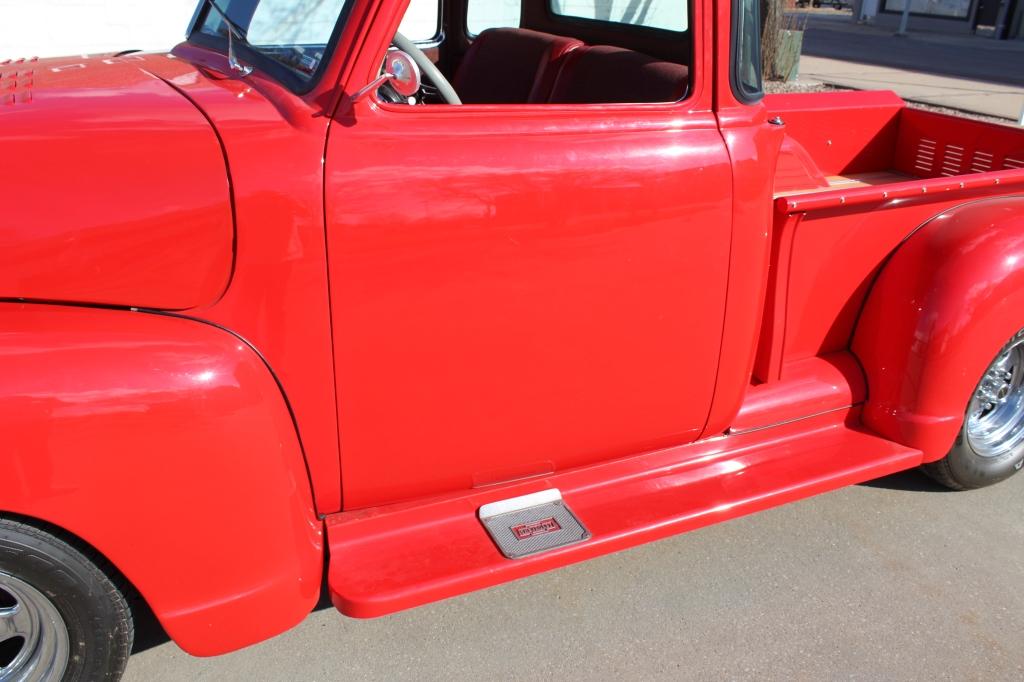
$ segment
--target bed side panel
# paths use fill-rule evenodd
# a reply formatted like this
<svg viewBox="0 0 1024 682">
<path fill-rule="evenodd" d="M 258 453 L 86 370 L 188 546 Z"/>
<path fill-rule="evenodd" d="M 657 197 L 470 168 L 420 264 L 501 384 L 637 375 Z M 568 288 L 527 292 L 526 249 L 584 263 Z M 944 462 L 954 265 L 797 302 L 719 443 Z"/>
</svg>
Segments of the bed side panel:
<svg viewBox="0 0 1024 682">
<path fill-rule="evenodd" d="M 867 294 L 879 270 L 893 251 L 920 226 L 945 211 L 969 201 L 1012 191 L 1007 179 L 1006 186 L 990 184 L 986 188 L 938 193 L 928 192 L 914 198 L 903 198 L 857 206 L 808 211 L 801 221 L 777 221 L 776 229 L 790 229 L 779 238 L 790 242 L 788 259 L 779 264 L 779 275 L 785 282 L 785 297 L 776 304 L 786 306 L 780 317 L 785 332 L 774 340 L 784 345 L 778 351 L 783 364 L 849 348 L 852 333 Z M 758 378 L 763 381 L 776 378 L 764 372 L 762 363 Z M 771 344 L 773 340 L 762 336 L 762 344 Z M 760 354 L 767 355 L 769 350 L 762 348 Z"/>
<path fill-rule="evenodd" d="M 1024 168 L 1024 129 L 1016 128 L 921 110 L 908 108 L 901 115 L 898 140 L 893 168 L 899 172 L 921 178 L 947 177 L 994 171 Z"/>
</svg>

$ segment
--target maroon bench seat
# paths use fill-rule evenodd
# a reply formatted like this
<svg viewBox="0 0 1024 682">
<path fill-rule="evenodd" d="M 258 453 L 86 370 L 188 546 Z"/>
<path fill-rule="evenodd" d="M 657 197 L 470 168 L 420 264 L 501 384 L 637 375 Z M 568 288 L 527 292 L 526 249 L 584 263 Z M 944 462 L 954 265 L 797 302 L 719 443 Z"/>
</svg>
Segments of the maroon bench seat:
<svg viewBox="0 0 1024 682">
<path fill-rule="evenodd" d="M 674 102 L 686 95 L 689 79 L 688 67 L 623 48 L 605 45 L 587 46 L 577 39 L 518 28 L 497 28 L 483 31 L 474 41 L 456 72 L 453 85 L 465 104 L 582 103 L 619 103 Z"/>
<path fill-rule="evenodd" d="M 601 45 L 578 48 L 566 56 L 548 99 L 549 103 L 624 103 L 675 102 L 685 97 L 689 79 L 687 66 L 661 60 L 642 53 L 614 46 Z"/>
<path fill-rule="evenodd" d="M 464 104 L 529 103 L 542 103 L 546 101 L 556 78 L 561 61 L 567 53 L 584 45 L 580 40 L 519 28 L 496 28 L 482 31 L 472 43 L 457 71 L 452 84 Z"/>
</svg>

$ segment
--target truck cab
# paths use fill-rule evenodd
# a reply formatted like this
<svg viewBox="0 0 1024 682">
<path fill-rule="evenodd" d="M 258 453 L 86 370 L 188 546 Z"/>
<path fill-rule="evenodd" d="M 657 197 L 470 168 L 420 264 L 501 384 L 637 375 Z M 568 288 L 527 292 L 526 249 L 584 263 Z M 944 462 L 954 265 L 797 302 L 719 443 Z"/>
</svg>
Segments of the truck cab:
<svg viewBox="0 0 1024 682">
<path fill-rule="evenodd" d="M 203 0 L 181 44 L 165 54 L 129 52 L 0 63 L 0 143 L 13 163 L 0 168 L 9 197 L 0 242 L 0 415 L 7 442 L 0 454 L 0 599 L 0 676 L 116 680 L 131 648 L 131 602 L 146 604 L 180 647 L 195 655 L 218 655 L 278 634 L 306 617 L 323 592 L 349 617 L 378 617 L 920 465 L 951 488 L 981 487 L 1011 476 L 1024 460 L 1024 139 L 1021 130 L 912 109 L 892 93 L 846 92 L 764 96 L 761 80 L 759 3 L 755 0 L 582 1 L 572 0 Z"/>
</svg>

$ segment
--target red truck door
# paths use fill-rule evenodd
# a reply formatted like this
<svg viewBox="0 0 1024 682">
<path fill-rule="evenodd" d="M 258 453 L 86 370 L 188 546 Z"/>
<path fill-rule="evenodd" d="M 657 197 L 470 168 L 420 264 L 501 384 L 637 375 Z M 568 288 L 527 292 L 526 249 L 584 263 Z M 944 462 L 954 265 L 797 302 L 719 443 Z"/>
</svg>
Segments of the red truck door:
<svg viewBox="0 0 1024 682">
<path fill-rule="evenodd" d="M 706 73 L 694 68 L 695 85 L 689 98 L 678 104 L 615 105 L 397 106 L 364 99 L 333 122 L 326 160 L 326 208 L 345 508 L 353 509 L 515 479 L 694 440 L 704 427 L 713 393 L 722 329 L 731 228 L 731 175 L 728 157 L 712 111 Z"/>
</svg>

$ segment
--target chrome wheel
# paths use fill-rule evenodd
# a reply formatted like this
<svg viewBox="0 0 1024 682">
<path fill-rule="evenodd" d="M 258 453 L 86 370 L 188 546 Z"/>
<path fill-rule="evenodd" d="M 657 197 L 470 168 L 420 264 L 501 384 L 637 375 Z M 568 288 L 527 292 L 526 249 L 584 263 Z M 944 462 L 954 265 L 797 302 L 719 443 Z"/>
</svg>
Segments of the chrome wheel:
<svg viewBox="0 0 1024 682">
<path fill-rule="evenodd" d="M 1024 338 L 1019 334 L 989 366 L 969 404 L 965 431 L 968 443 L 972 450 L 982 457 L 995 458 L 1014 452 L 1024 443 Z"/>
<path fill-rule="evenodd" d="M 69 659 L 69 641 L 67 628 L 63 619 L 54 604 L 42 593 L 27 583 L 7 573 L 0 572 L 0 682 L 46 682 L 59 680 L 64 673 Z"/>
</svg>

